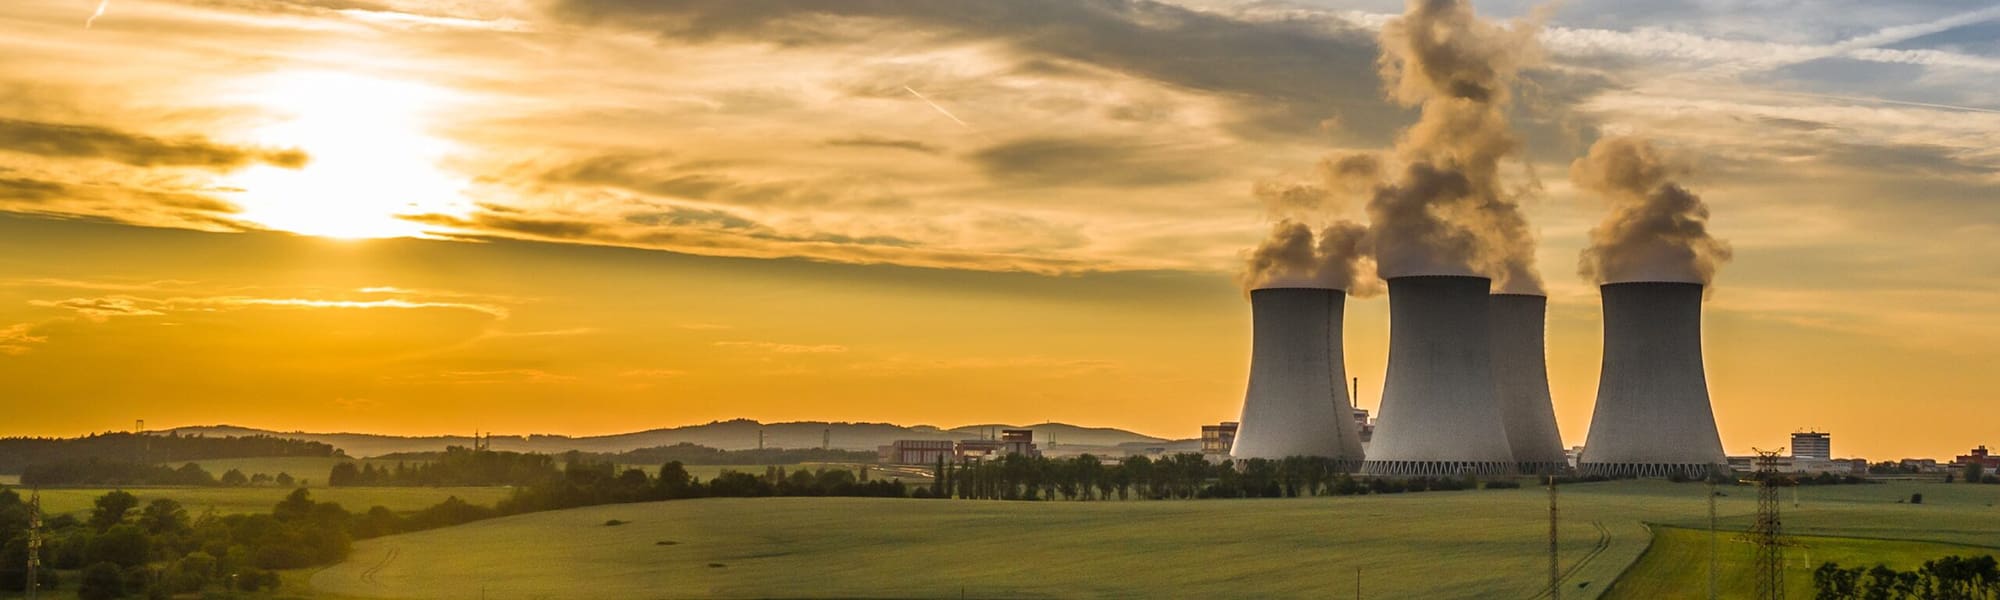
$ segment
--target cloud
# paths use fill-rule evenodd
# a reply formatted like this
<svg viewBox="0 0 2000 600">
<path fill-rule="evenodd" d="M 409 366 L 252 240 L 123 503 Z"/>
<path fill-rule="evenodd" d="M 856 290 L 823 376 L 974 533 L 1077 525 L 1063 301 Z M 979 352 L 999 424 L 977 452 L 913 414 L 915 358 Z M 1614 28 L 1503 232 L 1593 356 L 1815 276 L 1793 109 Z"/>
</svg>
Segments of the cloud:
<svg viewBox="0 0 2000 600">
<path fill-rule="evenodd" d="M 116 317 L 159 316 L 174 312 L 229 310 L 254 308 L 357 310 L 384 309 L 408 310 L 417 309 L 440 309 L 465 310 L 484 314 L 497 319 L 506 319 L 509 313 L 507 309 L 496 305 L 454 302 L 399 299 L 359 300 L 234 296 L 152 298 L 124 295 L 70 298 L 61 300 L 30 300 L 30 305 L 71 311 L 92 321 L 101 322 Z"/>
<path fill-rule="evenodd" d="M 1098 185 L 1124 187 L 1164 186 L 1196 182 L 1213 176 L 1216 171 L 1212 162 L 1177 156 L 1162 148 L 1121 140 L 1045 137 L 1034 137 L 996 144 L 974 152 L 968 158 L 994 180 L 1014 185 L 1055 186 Z"/>
<path fill-rule="evenodd" d="M 782 354 L 818 354 L 845 353 L 849 351 L 848 347 L 840 345 L 825 344 L 821 345 L 808 345 L 779 343 L 755 341 L 723 341 L 713 343 L 717 347 L 736 348 Z"/>
<path fill-rule="evenodd" d="M 934 145 L 914 140 L 875 137 L 869 136 L 859 136 L 855 137 L 829 139 L 824 143 L 829 146 L 840 147 L 871 148 L 903 150 L 934 155 L 942 153 L 942 149 Z"/>
<path fill-rule="evenodd" d="M 17 323 L 6 327 L 0 327 L 0 354 L 9 355 L 18 355 L 26 353 L 31 349 L 32 345 L 46 343 L 48 337 L 32 333 L 38 325 L 30 323 Z"/>
<path fill-rule="evenodd" d="M 223 145 L 196 136 L 170 140 L 130 133 L 97 126 L 64 124 L 0 118 L 0 150 L 58 158 L 94 158 L 143 167 L 166 166 L 192 167 L 226 172 L 258 162 L 286 168 L 301 168 L 307 163 L 307 155 L 301 150 L 272 150 Z"/>
<path fill-rule="evenodd" d="M 113 317 L 150 316 L 158 316 L 166 314 L 151 307 L 159 307 L 161 302 L 126 296 L 107 296 L 95 298 L 73 298 L 55 301 L 35 300 L 29 301 L 30 305 L 49 308 L 57 308 L 72 311 L 94 322 L 103 322 Z"/>
</svg>

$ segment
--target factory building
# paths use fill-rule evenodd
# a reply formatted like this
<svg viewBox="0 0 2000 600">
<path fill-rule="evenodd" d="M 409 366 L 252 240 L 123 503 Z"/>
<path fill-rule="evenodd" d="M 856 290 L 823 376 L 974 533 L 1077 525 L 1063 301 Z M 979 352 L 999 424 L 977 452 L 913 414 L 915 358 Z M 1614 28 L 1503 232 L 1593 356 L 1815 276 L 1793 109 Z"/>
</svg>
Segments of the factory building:
<svg viewBox="0 0 2000 600">
<path fill-rule="evenodd" d="M 1830 433 L 1816 432 L 1796 432 L 1791 435 L 1791 453 L 1794 458 L 1799 459 L 1827 461 L 1832 459 L 1830 440 Z"/>
</svg>

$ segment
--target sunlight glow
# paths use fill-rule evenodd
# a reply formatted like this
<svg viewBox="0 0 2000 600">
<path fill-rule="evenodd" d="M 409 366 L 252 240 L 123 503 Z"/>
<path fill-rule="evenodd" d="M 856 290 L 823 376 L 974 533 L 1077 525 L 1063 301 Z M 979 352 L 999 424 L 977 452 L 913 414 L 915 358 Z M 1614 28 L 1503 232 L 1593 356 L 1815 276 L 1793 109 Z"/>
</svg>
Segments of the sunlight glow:
<svg viewBox="0 0 2000 600">
<path fill-rule="evenodd" d="M 260 164 L 226 177 L 220 184 L 241 191 L 232 198 L 245 208 L 240 218 L 274 229 L 316 236 L 347 239 L 416 236 L 433 227 L 401 218 L 408 215 L 429 214 L 465 215 L 472 207 L 462 194 L 468 182 L 439 166 L 454 149 L 451 143 L 427 134 L 425 118 L 443 111 L 451 99 L 443 90 L 419 84 L 325 71 L 280 73 L 247 81 L 242 98 L 281 116 L 280 120 L 255 130 L 253 140 L 264 147 L 302 149 L 311 160 L 300 170 Z"/>
</svg>

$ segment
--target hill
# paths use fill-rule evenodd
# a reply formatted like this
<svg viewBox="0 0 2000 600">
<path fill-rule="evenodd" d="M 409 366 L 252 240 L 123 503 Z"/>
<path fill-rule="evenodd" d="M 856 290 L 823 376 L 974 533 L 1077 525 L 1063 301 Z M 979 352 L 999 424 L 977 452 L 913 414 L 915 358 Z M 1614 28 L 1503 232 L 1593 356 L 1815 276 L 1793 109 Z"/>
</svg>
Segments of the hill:
<svg viewBox="0 0 2000 600">
<path fill-rule="evenodd" d="M 809 421 L 764 424 L 747 418 L 696 425 L 599 436 L 564 436 L 558 435 L 492 436 L 491 447 L 496 450 L 548 453 L 575 451 L 613 453 L 685 443 L 727 450 L 743 450 L 759 448 L 759 431 L 765 448 L 817 448 L 827 441 L 831 448 L 872 452 L 897 440 L 953 440 L 981 438 L 982 432 L 1016 427 L 999 424 L 969 425 L 948 430 L 926 425 L 906 426 L 887 423 L 862 423 Z M 175 428 L 162 433 L 178 432 L 182 435 L 233 436 L 263 435 L 324 443 L 355 457 L 370 457 L 402 452 L 438 451 L 448 446 L 471 446 L 472 436 L 399 436 L 357 433 L 282 432 L 225 425 Z M 1025 426 L 1036 431 L 1037 442 L 1060 453 L 1065 448 L 1117 454 L 1120 446 L 1167 446 L 1171 441 L 1113 428 L 1093 428 L 1057 423 Z"/>
</svg>

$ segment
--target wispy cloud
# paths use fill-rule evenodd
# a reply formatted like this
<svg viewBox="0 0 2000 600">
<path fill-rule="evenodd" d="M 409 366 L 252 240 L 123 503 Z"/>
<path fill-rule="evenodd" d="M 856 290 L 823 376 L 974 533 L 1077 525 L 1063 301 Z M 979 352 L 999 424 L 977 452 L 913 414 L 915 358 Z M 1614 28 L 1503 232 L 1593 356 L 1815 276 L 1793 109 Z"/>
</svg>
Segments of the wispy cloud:
<svg viewBox="0 0 2000 600">
<path fill-rule="evenodd" d="M 32 332 L 38 325 L 30 323 L 17 323 L 4 327 L 0 327 L 0 354 L 11 355 L 19 355 L 28 352 L 35 345 L 47 342 L 47 337 L 43 335 L 36 335 Z"/>
<path fill-rule="evenodd" d="M 849 351 L 848 346 L 829 344 L 814 345 L 792 344 L 757 341 L 722 341 L 713 343 L 717 347 L 735 348 L 782 354 L 814 354 L 845 353 Z"/>
</svg>

